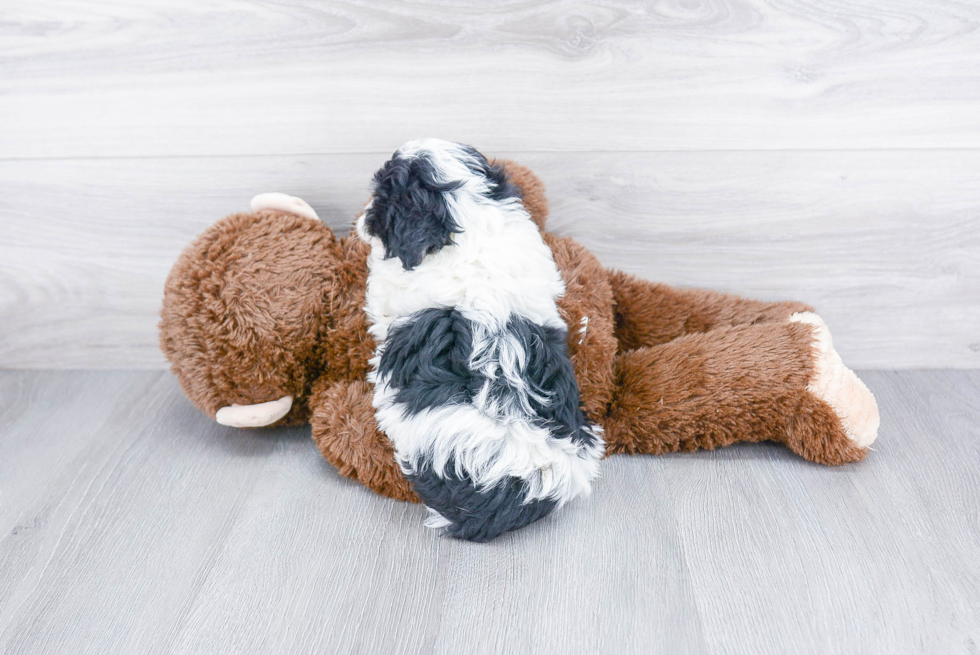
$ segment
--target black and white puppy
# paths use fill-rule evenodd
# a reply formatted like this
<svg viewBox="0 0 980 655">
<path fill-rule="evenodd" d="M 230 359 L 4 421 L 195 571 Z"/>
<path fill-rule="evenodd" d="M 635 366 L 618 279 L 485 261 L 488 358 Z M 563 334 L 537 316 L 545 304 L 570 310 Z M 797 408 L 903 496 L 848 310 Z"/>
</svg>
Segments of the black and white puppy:
<svg viewBox="0 0 980 655">
<path fill-rule="evenodd" d="M 503 170 L 471 147 L 434 139 L 406 142 L 374 176 L 373 197 L 356 224 L 359 235 L 372 246 L 365 306 L 377 348 L 369 378 L 375 385 L 373 402 L 379 427 L 393 443 L 398 463 L 431 514 L 428 525 L 465 540 L 486 541 L 539 519 L 571 499 L 588 493 L 604 449 L 600 427 L 589 424 L 580 408 L 579 391 L 566 345 L 567 329 L 555 302 L 566 290 L 551 253 Z"/>
</svg>

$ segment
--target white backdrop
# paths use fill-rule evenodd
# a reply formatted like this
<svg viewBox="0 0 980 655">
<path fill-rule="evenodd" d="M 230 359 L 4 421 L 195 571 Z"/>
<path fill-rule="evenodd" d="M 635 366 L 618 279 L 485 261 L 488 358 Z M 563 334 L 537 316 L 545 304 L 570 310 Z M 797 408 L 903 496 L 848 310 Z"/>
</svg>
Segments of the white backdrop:
<svg viewBox="0 0 980 655">
<path fill-rule="evenodd" d="M 510 157 L 532 166 L 545 179 L 552 203 L 551 230 L 580 239 L 606 264 L 672 284 L 709 287 L 767 299 L 797 298 L 812 303 L 826 317 L 845 361 L 857 368 L 980 367 L 980 29 L 980 3 L 873 0 L 820 3 L 701 0 L 574 2 L 208 2 L 170 0 L 158 3 L 45 1 L 0 9 L 0 368 L 155 368 L 165 366 L 156 344 L 156 316 L 167 271 L 187 241 L 224 214 L 245 209 L 252 194 L 275 189 L 303 196 L 333 227 L 344 231 L 367 194 L 369 175 L 402 141 L 420 135 L 468 142 L 490 155 Z"/>
</svg>

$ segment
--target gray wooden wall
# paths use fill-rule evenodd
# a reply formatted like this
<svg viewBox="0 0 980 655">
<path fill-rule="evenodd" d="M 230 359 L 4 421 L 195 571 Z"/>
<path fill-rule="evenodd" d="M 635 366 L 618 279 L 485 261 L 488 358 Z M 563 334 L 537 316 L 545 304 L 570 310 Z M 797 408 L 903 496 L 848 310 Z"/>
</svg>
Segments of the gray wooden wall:
<svg viewBox="0 0 980 655">
<path fill-rule="evenodd" d="M 980 1 L 906 0 L 692 0 L 573 2 L 246 2 L 182 0 L 81 2 L 45 0 L 0 5 L 0 368 L 156 368 L 165 365 L 156 345 L 156 317 L 166 272 L 186 242 L 222 215 L 245 208 L 253 193 L 278 189 L 305 197 L 331 225 L 343 230 L 366 197 L 369 175 L 401 141 L 423 135 L 470 142 L 485 152 L 529 163 L 546 181 L 552 201 L 552 230 L 581 239 L 605 264 L 678 285 L 710 287 L 770 299 L 800 298 L 819 306 L 846 361 L 857 368 L 979 367 L 980 348 Z"/>
</svg>

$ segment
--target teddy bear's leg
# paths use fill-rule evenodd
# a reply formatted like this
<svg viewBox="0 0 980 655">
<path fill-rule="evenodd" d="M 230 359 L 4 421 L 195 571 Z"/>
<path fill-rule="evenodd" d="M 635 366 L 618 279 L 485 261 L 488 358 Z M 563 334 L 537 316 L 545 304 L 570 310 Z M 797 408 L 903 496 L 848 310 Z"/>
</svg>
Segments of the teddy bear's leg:
<svg viewBox="0 0 980 655">
<path fill-rule="evenodd" d="M 312 410 L 311 421 L 313 438 L 322 454 L 343 476 L 359 481 L 373 491 L 395 499 L 419 502 L 395 460 L 393 447 L 387 437 L 377 429 L 370 385 L 364 380 L 349 382 L 318 382 L 314 387 L 310 403 Z"/>
<path fill-rule="evenodd" d="M 687 335 L 661 345 L 631 350 L 618 355 L 615 366 L 616 390 L 606 422 L 607 453 L 661 453 L 715 448 L 741 441 L 780 441 L 808 460 L 824 464 L 841 464 L 862 459 L 876 436 L 879 416 L 873 395 L 841 361 L 833 349 L 826 326 L 814 313 L 800 312 L 780 322 L 718 327 L 707 332 Z"/>
<path fill-rule="evenodd" d="M 620 352 L 648 346 L 660 345 L 685 334 L 702 333 L 721 326 L 742 325 L 786 320 L 793 314 L 799 312 L 812 312 L 813 308 L 801 302 L 765 302 L 743 298 L 734 295 L 699 289 L 680 289 L 649 281 L 618 271 L 611 271 L 609 277 L 615 301 L 615 332 Z"/>
</svg>

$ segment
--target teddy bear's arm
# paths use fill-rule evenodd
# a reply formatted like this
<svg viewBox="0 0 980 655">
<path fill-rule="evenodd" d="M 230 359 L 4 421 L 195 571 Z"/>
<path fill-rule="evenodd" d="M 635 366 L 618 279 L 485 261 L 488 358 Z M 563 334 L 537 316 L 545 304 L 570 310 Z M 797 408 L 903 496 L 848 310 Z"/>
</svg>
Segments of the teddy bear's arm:
<svg viewBox="0 0 980 655">
<path fill-rule="evenodd" d="M 748 299 L 733 295 L 699 289 L 680 289 L 649 281 L 618 271 L 611 271 L 609 277 L 613 292 L 615 305 L 615 333 L 621 352 L 638 348 L 660 345 L 686 334 L 703 333 L 719 327 L 785 321 L 796 312 L 813 312 L 812 307 L 798 301 L 767 302 Z"/>
<path fill-rule="evenodd" d="M 510 182 L 520 189 L 522 201 L 530 216 L 540 230 L 544 231 L 549 211 L 549 206 L 543 182 L 528 168 L 511 160 L 501 159 L 493 163 L 503 167 Z"/>
<path fill-rule="evenodd" d="M 335 382 L 318 382 L 314 387 L 310 404 L 312 409 L 311 421 L 313 438 L 324 457 L 344 476 L 358 481 L 379 494 L 400 500 L 419 502 L 396 462 L 392 445 L 385 435 L 378 431 L 375 420 L 375 411 L 372 405 L 372 388 L 365 380 Z"/>
</svg>

